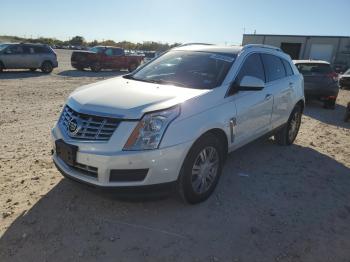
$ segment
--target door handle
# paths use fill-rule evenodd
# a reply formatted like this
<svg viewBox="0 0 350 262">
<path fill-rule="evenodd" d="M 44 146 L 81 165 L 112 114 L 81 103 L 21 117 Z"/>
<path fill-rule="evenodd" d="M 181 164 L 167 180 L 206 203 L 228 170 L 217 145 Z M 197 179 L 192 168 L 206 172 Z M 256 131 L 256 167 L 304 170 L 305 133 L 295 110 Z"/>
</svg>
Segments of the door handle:
<svg viewBox="0 0 350 262">
<path fill-rule="evenodd" d="M 270 100 L 272 98 L 272 94 L 266 94 L 265 96 L 265 100 Z"/>
</svg>

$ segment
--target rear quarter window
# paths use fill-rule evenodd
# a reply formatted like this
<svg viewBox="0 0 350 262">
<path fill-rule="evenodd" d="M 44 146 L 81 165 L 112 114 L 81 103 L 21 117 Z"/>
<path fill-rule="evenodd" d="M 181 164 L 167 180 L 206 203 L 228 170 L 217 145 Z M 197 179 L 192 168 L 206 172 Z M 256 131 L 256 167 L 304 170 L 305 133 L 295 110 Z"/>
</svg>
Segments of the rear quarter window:
<svg viewBox="0 0 350 262">
<path fill-rule="evenodd" d="M 51 53 L 51 51 L 48 47 L 40 46 L 36 46 L 34 47 L 33 48 L 35 53 L 38 54 L 47 54 Z"/>
<path fill-rule="evenodd" d="M 286 71 L 281 59 L 278 57 L 274 55 L 266 54 L 262 54 L 262 58 L 266 74 L 267 83 L 268 82 L 274 81 L 286 77 Z"/>
<path fill-rule="evenodd" d="M 294 73 L 289 62 L 287 60 L 283 59 L 282 60 L 283 64 L 285 68 L 287 76 L 290 76 L 294 74 Z"/>
</svg>

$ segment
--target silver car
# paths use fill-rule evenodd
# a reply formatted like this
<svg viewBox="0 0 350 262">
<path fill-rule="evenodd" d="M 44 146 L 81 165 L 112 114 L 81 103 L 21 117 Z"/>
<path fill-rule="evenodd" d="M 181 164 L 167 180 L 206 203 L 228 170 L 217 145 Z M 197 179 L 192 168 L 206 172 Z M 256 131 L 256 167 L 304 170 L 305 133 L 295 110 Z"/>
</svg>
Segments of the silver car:
<svg viewBox="0 0 350 262">
<path fill-rule="evenodd" d="M 0 44 L 0 73 L 5 69 L 29 69 L 33 71 L 40 68 L 42 72 L 47 73 L 51 73 L 53 69 L 58 66 L 57 57 L 55 53 L 49 46 L 40 44 L 26 44 L 22 43 L 18 44 L 10 43 L 12 44 Z"/>
</svg>

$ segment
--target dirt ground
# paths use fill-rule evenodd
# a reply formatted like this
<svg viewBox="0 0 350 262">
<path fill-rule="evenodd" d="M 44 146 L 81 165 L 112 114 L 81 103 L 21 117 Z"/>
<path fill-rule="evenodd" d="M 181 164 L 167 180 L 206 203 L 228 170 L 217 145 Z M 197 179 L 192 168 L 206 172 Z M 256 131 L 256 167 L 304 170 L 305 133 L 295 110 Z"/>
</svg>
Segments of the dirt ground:
<svg viewBox="0 0 350 262">
<path fill-rule="evenodd" d="M 141 197 L 132 201 L 118 198 L 114 194 L 101 192 L 62 178 L 51 162 L 51 151 L 50 132 L 69 93 L 80 85 L 123 74 L 115 71 L 97 73 L 76 71 L 69 66 L 70 51 L 58 51 L 59 67 L 50 75 L 22 71 L 6 72 L 0 76 L 0 261 L 193 261 L 350 261 L 350 124 L 342 121 L 346 103 L 350 101 L 350 91 L 341 90 L 335 110 L 326 110 L 318 103 L 307 104 L 301 128 L 295 144 L 289 147 L 282 147 L 275 144 L 272 139 L 256 141 L 230 154 L 219 184 L 213 196 L 202 204 L 193 206 L 185 205 L 172 196 L 145 200 Z"/>
</svg>

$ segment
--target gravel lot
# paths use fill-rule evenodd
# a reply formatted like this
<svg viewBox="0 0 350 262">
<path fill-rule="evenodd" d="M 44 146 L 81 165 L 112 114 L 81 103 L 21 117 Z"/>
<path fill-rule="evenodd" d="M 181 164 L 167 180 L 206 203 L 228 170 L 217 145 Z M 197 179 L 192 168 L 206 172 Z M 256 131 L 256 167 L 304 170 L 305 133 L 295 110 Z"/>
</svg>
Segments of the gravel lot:
<svg viewBox="0 0 350 262">
<path fill-rule="evenodd" d="M 120 199 L 114 194 L 101 192 L 62 178 L 52 164 L 51 155 L 50 129 L 54 124 L 68 94 L 80 85 L 123 74 L 117 71 L 102 72 L 97 74 L 89 71 L 79 72 L 70 67 L 70 52 L 58 50 L 59 66 L 50 76 L 39 72 L 13 71 L 0 74 L 0 149 L 0 261 L 215 261 L 350 261 L 350 124 L 342 121 L 346 104 L 350 99 L 350 91 L 341 91 L 335 110 L 324 110 L 319 103 L 308 104 L 304 115 L 300 132 L 294 145 L 290 147 L 281 147 L 275 144 L 272 139 L 256 141 L 233 153 L 229 157 L 219 184 L 214 194 L 208 201 L 196 206 L 184 205 L 174 197 L 157 197 L 146 200 L 142 197 L 131 200 Z"/>
</svg>

